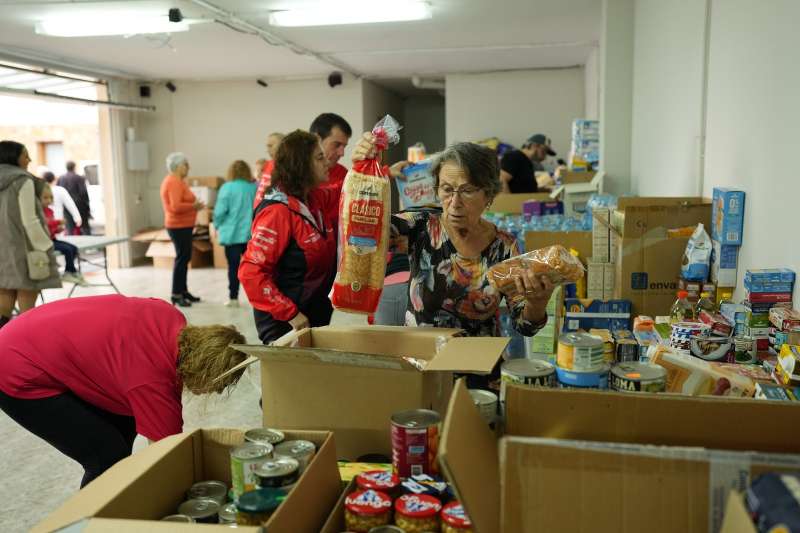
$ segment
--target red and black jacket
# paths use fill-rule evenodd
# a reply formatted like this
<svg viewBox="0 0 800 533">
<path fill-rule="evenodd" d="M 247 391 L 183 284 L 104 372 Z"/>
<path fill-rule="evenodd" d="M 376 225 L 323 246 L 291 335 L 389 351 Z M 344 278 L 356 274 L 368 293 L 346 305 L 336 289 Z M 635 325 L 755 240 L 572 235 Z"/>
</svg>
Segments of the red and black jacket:
<svg viewBox="0 0 800 533">
<path fill-rule="evenodd" d="M 336 256 L 336 222 L 338 214 L 339 191 L 319 188 L 310 191 L 307 206 L 299 199 L 274 189 L 268 192 L 255 211 L 251 237 L 239 268 L 238 276 L 254 310 L 256 325 L 261 341 L 266 343 L 276 339 L 290 330 L 289 321 L 300 312 L 306 315 L 313 326 L 325 325 L 329 322 L 332 308 L 327 296 L 335 274 Z"/>
</svg>

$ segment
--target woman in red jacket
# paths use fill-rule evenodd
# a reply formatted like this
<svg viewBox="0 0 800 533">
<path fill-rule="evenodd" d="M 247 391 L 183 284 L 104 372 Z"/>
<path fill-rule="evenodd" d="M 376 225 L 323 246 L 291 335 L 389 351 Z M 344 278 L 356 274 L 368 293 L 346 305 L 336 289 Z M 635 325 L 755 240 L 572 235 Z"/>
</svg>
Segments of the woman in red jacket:
<svg viewBox="0 0 800 533">
<path fill-rule="evenodd" d="M 326 325 L 330 322 L 332 307 L 327 295 L 330 290 L 336 257 L 335 226 L 338 214 L 339 191 L 317 187 L 327 178 L 327 163 L 317 136 L 298 129 L 284 138 L 277 151 L 272 178 L 272 185 L 255 211 L 252 234 L 239 269 L 239 278 L 254 310 L 256 325 L 261 341 L 267 344 L 293 329 Z"/>
<path fill-rule="evenodd" d="M 181 432 L 183 427 L 181 395 L 184 388 L 196 394 L 219 393 L 239 380 L 242 372 L 236 372 L 218 381 L 214 380 L 245 359 L 245 355 L 229 346 L 246 341 L 235 328 L 226 326 L 189 326 L 180 311 L 163 300 L 109 295 L 66 299 L 40 306 L 21 315 L 0 330 L 0 409 L 19 424 L 82 465 L 85 471 L 81 488 L 129 454 L 137 433 L 153 441 Z M 83 329 L 74 324 L 91 324 Z"/>
</svg>

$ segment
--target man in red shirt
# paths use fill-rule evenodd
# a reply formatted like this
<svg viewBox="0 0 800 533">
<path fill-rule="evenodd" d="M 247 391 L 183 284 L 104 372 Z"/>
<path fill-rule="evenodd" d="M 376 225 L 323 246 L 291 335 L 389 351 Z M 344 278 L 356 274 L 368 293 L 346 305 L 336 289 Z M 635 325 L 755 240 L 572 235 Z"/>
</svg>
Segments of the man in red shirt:
<svg viewBox="0 0 800 533">
<path fill-rule="evenodd" d="M 244 337 L 231 326 L 189 326 L 181 312 L 163 300 L 109 295 L 65 299 L 37 307 L 17 317 L 0 330 L 0 409 L 16 422 L 83 466 L 85 471 L 81 488 L 130 453 L 136 433 L 154 441 L 181 432 L 183 427 L 181 394 L 184 387 L 195 394 L 218 393 L 237 382 L 242 371 L 216 382 L 216 378 L 243 361 L 246 356 L 229 345 L 245 342 Z M 92 324 L 88 328 L 75 327 L 75 324 Z"/>
<path fill-rule="evenodd" d="M 323 183 L 319 187 L 335 189 L 340 192 L 347 172 L 347 168 L 338 163 L 343 156 L 353 130 L 344 118 L 334 113 L 323 113 L 314 119 L 310 127 L 309 131 L 319 136 L 324 154 L 329 166 L 327 183 Z"/>
</svg>

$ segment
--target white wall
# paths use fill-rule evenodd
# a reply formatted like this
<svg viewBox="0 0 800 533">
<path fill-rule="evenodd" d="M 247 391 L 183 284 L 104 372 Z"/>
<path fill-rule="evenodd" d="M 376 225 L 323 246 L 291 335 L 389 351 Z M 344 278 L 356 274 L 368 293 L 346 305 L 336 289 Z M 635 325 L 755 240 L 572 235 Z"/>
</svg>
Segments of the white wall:
<svg viewBox="0 0 800 533">
<path fill-rule="evenodd" d="M 552 138 L 554 148 L 564 160 L 569 152 L 572 120 L 584 117 L 584 79 L 582 67 L 556 70 L 536 70 L 482 74 L 469 74 L 447 75 L 446 80 L 446 138 L 448 143 L 459 141 L 474 141 L 493 136 L 499 137 L 503 141 L 519 147 L 532 133 L 543 133 Z"/>
<path fill-rule="evenodd" d="M 169 151 L 182 151 L 189 157 L 192 176 L 224 176 L 230 163 L 237 159 L 243 159 L 253 166 L 256 160 L 265 156 L 264 144 L 268 133 L 275 131 L 289 132 L 298 128 L 307 130 L 314 118 L 322 112 L 334 112 L 343 116 L 350 124 L 357 136 L 364 122 L 361 81 L 346 76 L 343 85 L 331 89 L 323 79 L 271 83 L 266 89 L 251 81 L 201 82 L 176 82 L 177 92 L 169 93 L 164 87 L 153 87 L 153 96 L 149 101 L 158 108 L 156 113 L 140 114 L 137 125 L 140 129 L 140 138 L 150 144 L 151 171 L 147 175 L 146 207 L 151 225 L 157 226 L 163 223 L 159 194 L 159 187 L 165 173 L 164 160 Z M 348 165 L 349 149 L 341 163 Z"/>
<path fill-rule="evenodd" d="M 647 54 L 648 61 L 637 61 L 635 100 L 638 112 L 657 113 L 667 124 L 637 120 L 633 160 L 643 163 L 658 150 L 654 145 L 657 139 L 671 155 L 657 166 L 678 166 L 674 173 L 658 168 L 643 170 L 635 175 L 636 189 L 645 194 L 694 194 L 699 187 L 709 197 L 714 187 L 727 186 L 746 190 L 744 243 L 740 252 L 737 297 L 743 297 L 742 279 L 745 270 L 751 268 L 789 267 L 800 273 L 800 252 L 794 232 L 798 226 L 796 214 L 800 188 L 793 161 L 797 152 L 800 111 L 796 88 L 800 85 L 800 73 L 794 68 L 796 21 L 800 16 L 800 4 L 792 0 L 774 0 L 766 6 L 745 0 L 712 0 L 710 25 L 704 181 L 692 180 L 690 161 L 697 161 L 697 147 L 691 140 L 702 118 L 696 90 L 666 84 L 671 76 L 679 76 L 685 81 L 698 81 L 696 67 L 679 64 L 681 58 L 695 64 L 690 53 L 702 38 L 704 26 L 696 20 L 683 19 L 683 10 L 699 13 L 704 2 L 684 2 L 680 11 L 667 3 L 637 0 L 637 54 Z M 679 35 L 666 46 L 671 31 L 680 31 Z M 795 302 L 800 297 L 796 287 Z"/>
<path fill-rule="evenodd" d="M 631 169 L 633 192 L 643 196 L 684 196 L 697 194 L 697 181 L 700 169 L 700 146 L 704 51 L 705 1 L 665 2 L 658 0 L 638 0 L 635 7 L 636 13 L 634 46 L 633 109 Z"/>
<path fill-rule="evenodd" d="M 600 55 L 599 48 L 596 47 L 591 50 L 584 66 L 584 89 L 585 95 L 584 114 L 584 118 L 594 120 L 599 119 L 600 93 Z"/>
<path fill-rule="evenodd" d="M 405 99 L 405 110 L 404 139 L 406 148 L 418 142 L 422 142 L 430 154 L 441 150 L 446 146 L 445 123 L 445 98 L 438 96 L 415 96 Z"/>
</svg>

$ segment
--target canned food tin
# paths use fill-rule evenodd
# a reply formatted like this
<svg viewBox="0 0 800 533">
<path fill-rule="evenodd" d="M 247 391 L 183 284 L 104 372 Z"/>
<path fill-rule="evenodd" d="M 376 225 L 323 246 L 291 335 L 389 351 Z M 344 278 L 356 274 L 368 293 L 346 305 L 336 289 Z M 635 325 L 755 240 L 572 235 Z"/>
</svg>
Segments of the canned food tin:
<svg viewBox="0 0 800 533">
<path fill-rule="evenodd" d="M 237 512 L 236 503 L 227 503 L 221 507 L 218 513 L 218 520 L 220 524 L 232 524 L 236 523 Z"/>
<path fill-rule="evenodd" d="M 581 371 L 569 370 L 558 367 L 556 369 L 559 381 L 562 387 L 607 389 L 608 383 L 609 365 L 605 364 L 599 369 L 588 371 Z"/>
<path fill-rule="evenodd" d="M 256 469 L 263 463 L 269 460 L 271 457 L 273 449 L 271 445 L 267 444 L 246 443 L 231 450 L 231 461 L 232 483 L 234 495 L 237 499 L 245 492 L 255 489 L 257 484 L 257 479 L 255 475 Z"/>
<path fill-rule="evenodd" d="M 293 440 L 289 441 L 285 441 L 275 446 L 273 454 L 275 458 L 289 458 L 296 459 L 299 464 L 299 472 L 301 475 L 316 453 L 316 447 L 312 442 L 305 440 Z"/>
<path fill-rule="evenodd" d="M 501 377 L 500 398 L 501 402 L 505 402 L 506 390 L 507 383 L 512 383 L 524 385 L 547 387 L 556 387 L 557 383 L 554 365 L 546 361 L 529 359 L 513 359 L 504 362 L 501 367 Z"/>
<path fill-rule="evenodd" d="M 492 424 L 495 420 L 497 409 L 498 399 L 497 395 L 490 391 L 478 389 L 470 389 L 469 392 L 475 404 L 478 408 L 481 414 L 488 424 Z"/>
<path fill-rule="evenodd" d="M 628 362 L 624 363 L 620 363 L 612 367 L 610 375 L 610 385 L 611 389 L 621 392 L 665 392 L 667 375 L 666 369 L 658 365 L 633 362 Z"/>
<path fill-rule="evenodd" d="M 635 339 L 621 339 L 617 341 L 616 350 L 616 360 L 618 363 L 625 362 L 638 362 L 640 358 L 640 347 L 638 343 Z"/>
<path fill-rule="evenodd" d="M 193 517 L 183 514 L 174 514 L 163 517 L 161 521 L 173 522 L 186 523 L 194 523 L 195 521 Z"/>
<path fill-rule="evenodd" d="M 407 478 L 413 475 L 424 474 L 434 475 L 438 473 L 438 466 L 436 462 L 436 457 L 438 450 L 440 415 L 434 411 L 418 409 L 397 413 L 391 416 L 391 430 L 393 471 L 401 478 Z"/>
<path fill-rule="evenodd" d="M 187 499 L 208 498 L 216 500 L 220 505 L 224 505 L 227 501 L 228 491 L 227 485 L 220 481 L 210 480 L 208 481 L 203 481 L 193 484 L 187 492 Z"/>
<path fill-rule="evenodd" d="M 276 459 L 261 463 L 254 473 L 257 481 L 257 485 L 262 488 L 278 488 L 290 486 L 296 482 L 299 476 L 299 463 L 296 459 L 287 457 Z"/>
<path fill-rule="evenodd" d="M 218 513 L 220 506 L 217 501 L 209 498 L 198 498 L 187 500 L 178 507 L 178 513 L 184 515 L 191 517 L 195 522 L 204 523 L 216 523 L 218 519 Z"/>
<path fill-rule="evenodd" d="M 563 369 L 572 370 L 583 372 L 590 371 L 594 371 L 600 369 L 604 363 L 604 343 L 602 339 L 582 332 L 565 333 L 559 337 L 557 355 L 557 365 Z"/>
<path fill-rule="evenodd" d="M 254 428 L 246 432 L 244 436 L 245 441 L 260 444 L 269 444 L 274 446 L 284 441 L 285 437 L 283 432 L 275 429 L 267 428 Z"/>
<path fill-rule="evenodd" d="M 236 503 L 236 508 L 237 512 L 236 519 L 238 525 L 253 526 L 261 526 L 267 522 L 278 507 L 285 500 L 286 496 L 281 490 L 260 488 L 255 490 L 246 492 Z"/>
</svg>

